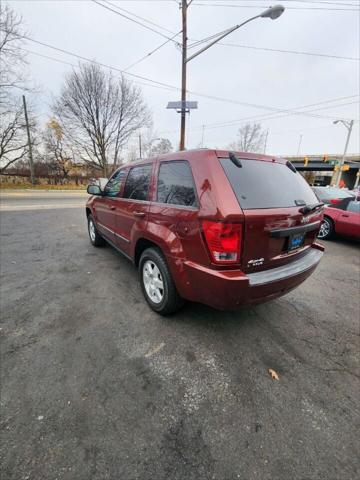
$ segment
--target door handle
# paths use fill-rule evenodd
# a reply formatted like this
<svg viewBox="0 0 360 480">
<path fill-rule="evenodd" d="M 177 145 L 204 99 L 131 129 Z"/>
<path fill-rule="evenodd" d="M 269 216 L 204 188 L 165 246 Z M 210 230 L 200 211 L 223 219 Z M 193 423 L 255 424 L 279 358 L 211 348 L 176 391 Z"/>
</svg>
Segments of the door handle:
<svg viewBox="0 0 360 480">
<path fill-rule="evenodd" d="M 347 214 L 343 214 L 340 216 L 345 217 L 349 217 L 349 215 Z"/>
<path fill-rule="evenodd" d="M 111 205 L 110 208 L 111 210 L 115 210 L 117 208 L 115 206 Z"/>
<path fill-rule="evenodd" d="M 134 216 L 139 217 L 143 217 L 145 216 L 145 212 L 134 211 L 133 214 Z"/>
</svg>

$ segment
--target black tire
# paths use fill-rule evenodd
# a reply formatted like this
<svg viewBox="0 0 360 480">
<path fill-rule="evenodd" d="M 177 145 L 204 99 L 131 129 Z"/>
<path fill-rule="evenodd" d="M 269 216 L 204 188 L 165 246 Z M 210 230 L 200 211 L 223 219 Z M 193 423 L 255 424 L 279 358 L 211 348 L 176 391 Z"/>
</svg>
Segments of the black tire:
<svg viewBox="0 0 360 480">
<path fill-rule="evenodd" d="M 184 300 L 179 295 L 173 280 L 165 258 L 159 249 L 155 248 L 148 248 L 142 253 L 139 264 L 139 278 L 142 291 L 145 298 L 150 307 L 156 312 L 162 315 L 168 315 L 177 311 L 183 306 Z M 149 265 L 148 262 L 152 263 L 157 267 L 160 272 L 161 276 L 160 280 L 163 284 L 162 295 L 161 301 L 157 302 L 153 301 L 146 289 L 144 278 L 144 268 L 145 264 Z"/>
<path fill-rule="evenodd" d="M 88 228 L 89 238 L 92 245 L 96 247 L 101 247 L 105 245 L 105 241 L 98 231 L 94 220 L 92 215 L 90 213 L 88 216 Z M 92 225 L 93 227 L 93 233 L 91 233 Z"/>
<path fill-rule="evenodd" d="M 325 216 L 324 218 L 318 234 L 318 238 L 322 240 L 326 240 L 332 237 L 334 233 L 334 224 L 333 222 L 329 217 Z"/>
</svg>

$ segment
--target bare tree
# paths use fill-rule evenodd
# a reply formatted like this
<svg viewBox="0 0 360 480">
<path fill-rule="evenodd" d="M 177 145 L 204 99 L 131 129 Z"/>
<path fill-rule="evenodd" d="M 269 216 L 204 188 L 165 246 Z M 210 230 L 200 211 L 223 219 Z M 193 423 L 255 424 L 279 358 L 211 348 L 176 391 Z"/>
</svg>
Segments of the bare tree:
<svg viewBox="0 0 360 480">
<path fill-rule="evenodd" d="M 22 17 L 18 16 L 7 4 L 0 2 L 0 104 L 11 102 L 12 93 L 14 88 L 25 89 L 25 78 L 23 68 L 26 64 L 26 54 L 22 47 L 24 40 L 23 22 Z"/>
<path fill-rule="evenodd" d="M 46 155 L 46 162 L 51 170 L 63 181 L 67 180 L 70 171 L 71 171 L 74 155 L 70 145 L 66 142 L 62 128 L 55 119 L 51 119 L 47 124 L 43 137 Z"/>
<path fill-rule="evenodd" d="M 263 152 L 265 139 L 265 134 L 262 130 L 261 124 L 257 123 L 247 123 L 238 130 L 238 138 L 236 141 L 229 145 L 229 149 L 234 150 L 245 152 L 259 153 Z"/>
<path fill-rule="evenodd" d="M 106 177 L 109 165 L 117 166 L 122 148 L 132 134 L 150 122 L 150 114 L 143 100 L 140 89 L 132 84 L 123 77 L 115 79 L 112 74 L 105 71 L 95 64 L 80 64 L 79 69 L 68 75 L 59 97 L 55 103 L 53 108 L 56 119 L 65 134 L 72 142 L 80 158 L 89 165 L 93 167 L 100 167 Z"/>
<path fill-rule="evenodd" d="M 158 139 L 158 143 L 154 144 L 151 148 L 151 155 L 158 155 L 168 153 L 173 151 L 173 148 L 171 143 L 169 139 L 163 138 Z"/>
<path fill-rule="evenodd" d="M 25 156 L 27 152 L 28 146 L 27 138 L 24 129 L 23 109 L 20 106 L 13 112 L 8 111 L 1 114 L 0 129 L 0 174 L 4 174 L 7 168 Z"/>
</svg>

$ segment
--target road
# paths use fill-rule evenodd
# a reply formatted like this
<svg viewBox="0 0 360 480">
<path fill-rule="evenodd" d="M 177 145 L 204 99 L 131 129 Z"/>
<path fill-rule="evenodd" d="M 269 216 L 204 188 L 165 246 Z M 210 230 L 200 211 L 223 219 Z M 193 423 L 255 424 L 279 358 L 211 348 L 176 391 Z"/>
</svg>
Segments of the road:
<svg viewBox="0 0 360 480">
<path fill-rule="evenodd" d="M 2 480 L 208 480 L 353 480 L 360 477 L 359 456 L 359 245 L 345 240 L 327 241 L 325 257 L 314 275 L 295 291 L 270 303 L 232 313 L 218 312 L 202 305 L 190 304 L 172 318 L 162 318 L 151 311 L 142 298 L 135 271 L 130 262 L 109 247 L 95 249 L 88 241 L 82 195 L 44 193 L 37 197 L 25 195 L 2 197 L 1 228 L 1 315 L 2 319 L 1 374 L 1 446 Z M 279 380 L 272 380 L 267 372 L 270 367 L 278 373 Z"/>
<path fill-rule="evenodd" d="M 83 206 L 86 201 L 87 195 L 86 191 L 60 191 L 22 190 L 16 190 L 12 191 L 8 190 L 0 191 L 0 211 L 20 211 L 45 209 L 64 208 L 78 208 L 79 206 Z"/>
</svg>

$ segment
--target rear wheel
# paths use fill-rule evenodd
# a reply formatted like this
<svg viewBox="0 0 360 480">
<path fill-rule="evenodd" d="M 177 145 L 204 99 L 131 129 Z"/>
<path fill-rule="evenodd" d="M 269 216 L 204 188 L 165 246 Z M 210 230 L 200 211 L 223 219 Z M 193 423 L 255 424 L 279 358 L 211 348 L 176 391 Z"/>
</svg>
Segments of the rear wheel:
<svg viewBox="0 0 360 480">
<path fill-rule="evenodd" d="M 104 245 L 105 241 L 98 232 L 92 215 L 90 213 L 88 216 L 88 231 L 91 244 L 96 247 L 100 247 Z"/>
<path fill-rule="evenodd" d="M 322 223 L 318 234 L 318 238 L 321 239 L 327 239 L 331 237 L 333 235 L 334 231 L 334 225 L 332 221 L 329 217 L 324 217 L 324 219 Z"/>
<path fill-rule="evenodd" d="M 140 259 L 139 266 L 139 272 L 141 287 L 145 298 L 150 307 L 156 312 L 163 315 L 171 314 L 177 311 L 184 303 L 178 293 L 164 256 L 157 248 L 149 248 L 143 252 Z"/>
</svg>

